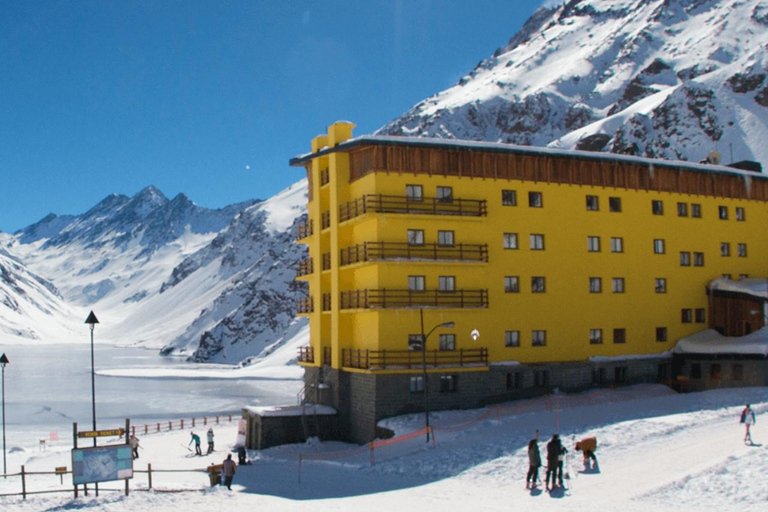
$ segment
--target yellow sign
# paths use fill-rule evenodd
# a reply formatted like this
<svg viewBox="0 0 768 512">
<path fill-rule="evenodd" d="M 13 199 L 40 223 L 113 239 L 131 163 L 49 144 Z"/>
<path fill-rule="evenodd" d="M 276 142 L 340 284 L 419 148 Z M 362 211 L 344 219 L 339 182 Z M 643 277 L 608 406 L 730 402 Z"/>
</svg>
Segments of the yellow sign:
<svg viewBox="0 0 768 512">
<path fill-rule="evenodd" d="M 61 467 L 56 467 L 55 469 L 55 473 L 58 474 L 66 474 L 67 472 L 67 467 L 65 466 Z"/>
<path fill-rule="evenodd" d="M 77 436 L 80 438 L 88 438 L 110 436 L 123 436 L 125 431 L 122 427 L 121 429 L 90 431 L 78 432 Z"/>
</svg>

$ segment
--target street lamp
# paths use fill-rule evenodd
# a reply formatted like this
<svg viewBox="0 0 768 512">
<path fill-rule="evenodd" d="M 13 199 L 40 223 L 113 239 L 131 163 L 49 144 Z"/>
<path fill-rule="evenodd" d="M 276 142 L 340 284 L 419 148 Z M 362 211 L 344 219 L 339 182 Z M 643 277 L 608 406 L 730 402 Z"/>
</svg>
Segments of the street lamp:
<svg viewBox="0 0 768 512">
<path fill-rule="evenodd" d="M 94 357 L 94 334 L 95 324 L 100 323 L 92 310 L 86 319 L 85 323 L 90 325 L 90 339 L 91 345 L 90 349 L 92 370 L 91 375 L 92 379 L 92 423 L 93 431 L 96 431 L 96 420 L 95 397 L 95 380 Z M 94 437 L 94 446 L 96 446 L 96 437 Z"/>
<path fill-rule="evenodd" d="M 5 478 L 7 474 L 6 455 L 6 438 L 5 415 L 5 393 L 4 374 L 5 366 L 10 362 L 4 352 L 0 358 L 0 364 L 2 368 L 2 418 L 3 440 L 3 473 Z"/>
<path fill-rule="evenodd" d="M 421 336 L 422 346 L 423 379 L 424 395 L 425 422 L 426 434 L 426 442 L 429 442 L 430 438 L 429 421 L 429 392 L 427 371 L 426 362 L 426 345 L 427 339 L 437 328 L 453 328 L 455 324 L 452 321 L 439 324 L 435 326 L 425 335 L 424 332 L 424 326 L 423 309 L 420 309 Z"/>
</svg>

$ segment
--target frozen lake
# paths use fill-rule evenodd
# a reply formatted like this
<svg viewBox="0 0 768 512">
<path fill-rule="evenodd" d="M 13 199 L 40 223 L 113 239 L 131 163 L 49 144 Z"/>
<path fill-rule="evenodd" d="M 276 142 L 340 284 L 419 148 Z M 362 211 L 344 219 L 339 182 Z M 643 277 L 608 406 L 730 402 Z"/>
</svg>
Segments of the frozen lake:
<svg viewBox="0 0 768 512">
<path fill-rule="evenodd" d="M 163 420 L 208 416 L 231 412 L 238 414 L 243 405 L 294 404 L 301 383 L 291 380 L 203 378 L 193 369 L 232 368 L 227 366 L 191 365 L 178 358 L 162 357 L 154 350 L 100 346 L 95 347 L 97 429 L 122 428 L 127 417 L 136 425 Z M 74 345 L 0 346 L 0 353 L 5 353 L 10 362 L 5 369 L 5 392 L 7 445 L 9 449 L 15 446 L 37 448 L 40 439 L 50 440 L 50 433 L 57 432 L 60 443 L 71 443 L 72 423 L 77 422 L 80 430 L 90 430 L 92 425 L 90 344 Z M 99 373 L 120 369 L 126 375 L 137 369 L 144 374 L 182 368 L 191 370 L 187 378 L 150 376 L 138 378 L 100 375 Z"/>
</svg>

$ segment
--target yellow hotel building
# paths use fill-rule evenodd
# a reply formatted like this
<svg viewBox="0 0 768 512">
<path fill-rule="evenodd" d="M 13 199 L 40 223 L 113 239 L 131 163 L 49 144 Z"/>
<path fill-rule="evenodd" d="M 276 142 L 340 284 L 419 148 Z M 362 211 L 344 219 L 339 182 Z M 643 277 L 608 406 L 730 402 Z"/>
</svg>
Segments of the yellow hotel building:
<svg viewBox="0 0 768 512">
<path fill-rule="evenodd" d="M 761 174 L 720 166 L 656 160 L 627 156 L 477 142 L 370 136 L 352 138 L 353 124 L 339 121 L 313 140 L 310 153 L 291 159 L 291 165 L 306 167 L 309 184 L 308 219 L 297 231 L 297 241 L 308 246 L 308 258 L 301 263 L 296 279 L 309 282 L 309 296 L 299 304 L 299 312 L 309 318 L 311 344 L 300 351 L 310 401 L 324 402 L 337 408 L 340 428 L 333 436 L 364 443 L 377 435 L 376 422 L 384 417 L 433 409 L 466 408 L 561 390 L 668 380 L 672 377 L 670 350 L 680 338 L 710 327 L 706 285 L 716 278 L 767 275 L 768 180 Z"/>
</svg>

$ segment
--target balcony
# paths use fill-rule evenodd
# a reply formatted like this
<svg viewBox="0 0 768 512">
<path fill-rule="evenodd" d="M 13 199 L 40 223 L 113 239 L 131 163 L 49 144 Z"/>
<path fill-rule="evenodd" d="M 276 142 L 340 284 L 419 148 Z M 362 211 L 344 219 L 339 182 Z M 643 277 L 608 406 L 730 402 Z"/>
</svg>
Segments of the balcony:
<svg viewBox="0 0 768 512">
<path fill-rule="evenodd" d="M 330 211 L 326 211 L 321 214 L 321 229 L 325 230 L 326 229 L 330 228 L 331 222 L 330 215 Z"/>
<path fill-rule="evenodd" d="M 330 179 L 329 169 L 322 169 L 320 172 L 320 182 L 321 186 L 323 186 L 329 183 Z"/>
<path fill-rule="evenodd" d="M 298 349 L 299 350 L 298 361 L 300 363 L 314 363 L 315 361 L 314 354 L 314 350 L 312 346 L 303 346 Z"/>
<path fill-rule="evenodd" d="M 342 366 L 346 367 L 370 370 L 399 369 L 423 369 L 425 359 L 427 367 L 440 368 L 445 368 L 475 366 L 488 366 L 488 349 L 484 348 L 463 349 L 451 351 L 430 350 L 425 354 L 420 351 L 406 350 L 376 350 L 342 349 Z"/>
<path fill-rule="evenodd" d="M 425 308 L 488 308 L 488 289 L 447 291 L 433 290 L 417 291 L 405 289 L 368 289 L 342 292 L 340 296 L 340 309 L 370 309 Z"/>
<path fill-rule="evenodd" d="M 341 205 L 339 211 L 339 222 L 343 222 L 368 213 L 417 214 L 479 217 L 487 215 L 487 204 L 485 200 L 458 199 L 454 198 L 447 200 L 443 198 L 412 198 L 405 196 L 373 195 L 365 195 L 365 196 Z"/>
<path fill-rule="evenodd" d="M 327 253 L 323 253 L 322 258 L 322 269 L 323 271 L 330 270 L 331 268 L 331 254 L 332 253 L 328 252 Z"/>
<path fill-rule="evenodd" d="M 416 245 L 404 243 L 382 242 L 365 242 L 365 243 L 341 249 L 340 260 L 341 266 L 370 261 L 386 261 L 409 260 L 432 261 L 455 261 L 488 262 L 488 244 L 459 244 L 451 246 L 435 244 Z"/>
<path fill-rule="evenodd" d="M 296 277 L 300 277 L 312 274 L 314 270 L 313 269 L 313 258 L 306 258 L 308 259 L 303 259 L 299 261 L 296 274 Z"/>
<path fill-rule="evenodd" d="M 298 300 L 297 314 L 308 314 L 314 312 L 314 302 L 312 297 L 303 297 Z"/>
<path fill-rule="evenodd" d="M 322 296 L 322 310 L 323 312 L 327 312 L 332 310 L 332 297 L 330 292 L 328 293 L 324 293 Z"/>
<path fill-rule="evenodd" d="M 313 235 L 313 221 L 309 220 L 308 222 L 298 224 L 296 228 L 295 240 L 301 240 Z"/>
</svg>

